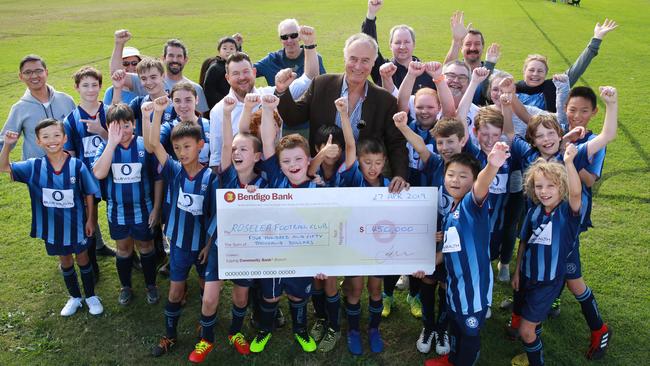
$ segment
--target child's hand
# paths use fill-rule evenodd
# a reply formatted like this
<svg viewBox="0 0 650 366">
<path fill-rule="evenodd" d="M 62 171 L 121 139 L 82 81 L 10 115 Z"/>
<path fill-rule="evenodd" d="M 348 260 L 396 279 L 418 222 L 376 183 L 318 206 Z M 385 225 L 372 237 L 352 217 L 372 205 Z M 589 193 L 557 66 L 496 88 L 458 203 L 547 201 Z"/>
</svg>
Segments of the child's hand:
<svg viewBox="0 0 650 366">
<path fill-rule="evenodd" d="M 311 181 L 318 186 L 323 187 L 327 186 L 326 185 L 326 183 L 324 180 L 320 175 L 316 174 L 315 174 L 313 179 Z"/>
<path fill-rule="evenodd" d="M 224 114 L 231 114 L 237 104 L 237 100 L 236 100 L 230 96 L 227 96 L 223 98 L 223 110 Z"/>
<path fill-rule="evenodd" d="M 338 156 L 339 150 L 339 146 L 333 143 L 332 142 L 332 135 L 330 134 L 326 143 L 322 150 L 323 150 L 326 157 L 330 158 L 334 158 Z"/>
<path fill-rule="evenodd" d="M 99 118 L 98 116 L 96 119 L 80 119 L 80 122 L 85 123 L 87 127 L 87 131 L 93 134 L 98 135 L 104 131 L 104 129 L 101 125 Z"/>
<path fill-rule="evenodd" d="M 318 280 L 327 280 L 328 276 L 327 275 L 322 273 L 319 273 L 315 275 L 314 278 Z"/>
<path fill-rule="evenodd" d="M 120 143 L 122 134 L 120 122 L 115 122 L 111 123 L 108 128 L 108 144 L 115 146 Z"/>
<path fill-rule="evenodd" d="M 115 43 L 118 44 L 124 45 L 125 44 L 130 40 L 132 36 L 130 32 L 129 31 L 125 29 L 121 29 L 114 32 Z"/>
<path fill-rule="evenodd" d="M 617 103 L 617 89 L 613 87 L 609 86 L 603 86 L 599 87 L 601 99 L 605 102 L 606 105 L 616 105 Z"/>
<path fill-rule="evenodd" d="M 514 291 L 519 291 L 519 274 L 518 269 L 513 276 L 511 281 L 511 285 Z"/>
<path fill-rule="evenodd" d="M 431 76 L 434 81 L 439 80 L 439 79 L 442 74 L 442 64 L 439 62 L 434 61 L 430 61 L 425 64 L 425 72 L 430 76 Z"/>
<path fill-rule="evenodd" d="M 84 230 L 86 238 L 87 237 L 92 237 L 94 233 L 96 225 L 96 223 L 92 220 L 88 219 L 85 224 L 85 230 Z"/>
<path fill-rule="evenodd" d="M 148 226 L 151 230 L 152 229 L 160 223 L 160 215 L 159 210 L 155 209 L 153 209 L 150 214 L 148 220 Z"/>
<path fill-rule="evenodd" d="M 208 242 L 200 252 L 198 256 L 198 260 L 199 260 L 201 264 L 206 264 L 209 256 L 210 246 L 211 244 L 209 243 Z"/>
<path fill-rule="evenodd" d="M 436 243 L 441 242 L 444 240 L 444 233 L 442 231 L 438 231 L 437 233 L 436 231 L 435 237 Z"/>
<path fill-rule="evenodd" d="M 421 270 L 413 273 L 412 272 L 412 276 L 419 279 L 423 279 L 426 275 L 424 271 Z"/>
<path fill-rule="evenodd" d="M 578 151 L 575 145 L 571 143 L 572 144 L 567 144 L 564 154 L 564 163 L 572 163 Z"/>
<path fill-rule="evenodd" d="M 148 101 L 149 102 L 145 102 L 141 105 L 141 109 L 142 115 L 143 120 L 150 120 L 150 116 L 154 111 L 154 102 Z"/>
<path fill-rule="evenodd" d="M 248 183 L 245 187 L 246 191 L 249 193 L 254 193 L 257 189 L 258 187 L 255 185 L 248 185 Z"/>
<path fill-rule="evenodd" d="M 418 61 L 410 61 L 409 65 L 408 66 L 408 74 L 418 77 L 423 74 L 426 70 L 426 66 L 425 64 Z"/>
<path fill-rule="evenodd" d="M 492 151 L 488 154 L 488 163 L 494 167 L 500 168 L 505 162 L 510 155 L 509 151 L 509 147 L 506 143 L 502 142 L 497 142 L 493 147 Z"/>
<path fill-rule="evenodd" d="M 112 81 L 112 84 L 115 89 L 122 89 L 124 86 L 126 78 L 126 73 L 124 70 L 120 69 L 120 70 L 115 71 L 111 77 Z"/>
<path fill-rule="evenodd" d="M 238 47 L 239 47 L 243 44 L 244 40 L 243 36 L 241 33 L 237 32 L 230 37 L 234 39 L 235 39 L 236 42 Z"/>
<path fill-rule="evenodd" d="M 8 146 L 13 145 L 18 141 L 20 134 L 17 132 L 7 130 L 5 133 L 4 138 L 4 144 Z"/>
<path fill-rule="evenodd" d="M 510 106 L 512 103 L 512 98 L 515 96 L 511 93 L 502 93 L 499 98 L 502 106 Z"/>
<path fill-rule="evenodd" d="M 578 126 L 573 128 L 573 129 L 563 136 L 562 140 L 566 143 L 572 143 L 580 139 L 584 138 L 584 137 L 586 133 L 586 129 L 582 126 Z"/>
<path fill-rule="evenodd" d="M 393 115 L 393 118 L 395 125 L 398 129 L 402 128 L 407 127 L 407 124 L 408 120 L 406 112 L 402 111 Z"/>
<path fill-rule="evenodd" d="M 513 78 L 511 77 L 507 77 L 502 80 L 499 84 L 499 88 L 502 94 L 503 93 L 516 93 L 516 86 Z"/>
<path fill-rule="evenodd" d="M 286 68 L 279 71 L 275 76 L 275 88 L 278 93 L 284 93 L 289 87 L 292 82 L 296 79 L 297 75 L 291 68 Z"/>
<path fill-rule="evenodd" d="M 493 63 L 497 63 L 501 55 L 500 49 L 500 45 L 496 43 L 492 43 L 488 49 L 487 52 L 486 57 L 486 61 Z"/>
<path fill-rule="evenodd" d="M 594 29 L 594 38 L 601 39 L 608 33 L 612 31 L 618 27 L 617 23 L 614 20 L 610 20 L 606 18 L 602 25 L 599 23 L 597 23 Z"/>
<path fill-rule="evenodd" d="M 261 97 L 262 107 L 265 109 L 275 110 L 279 103 L 279 98 L 278 98 L 274 95 L 264 95 Z"/>
<path fill-rule="evenodd" d="M 169 98 L 165 95 L 160 97 L 159 97 L 154 100 L 154 110 L 155 112 L 159 112 L 161 113 L 165 111 L 169 105 Z"/>
<path fill-rule="evenodd" d="M 490 70 L 484 67 L 477 67 L 479 68 L 475 68 L 472 72 L 472 78 L 471 82 L 478 84 L 479 84 L 485 80 L 490 74 Z"/>
<path fill-rule="evenodd" d="M 244 108 L 250 110 L 251 110 L 258 106 L 261 102 L 261 98 L 259 94 L 249 93 L 245 95 L 244 102 Z"/>
<path fill-rule="evenodd" d="M 386 62 L 380 66 L 379 72 L 381 77 L 386 79 L 390 78 L 394 75 L 397 70 L 397 67 L 391 62 Z"/>
<path fill-rule="evenodd" d="M 348 113 L 348 98 L 346 95 L 345 97 L 341 97 L 335 100 L 335 104 L 336 108 L 339 113 L 347 115 Z"/>
</svg>

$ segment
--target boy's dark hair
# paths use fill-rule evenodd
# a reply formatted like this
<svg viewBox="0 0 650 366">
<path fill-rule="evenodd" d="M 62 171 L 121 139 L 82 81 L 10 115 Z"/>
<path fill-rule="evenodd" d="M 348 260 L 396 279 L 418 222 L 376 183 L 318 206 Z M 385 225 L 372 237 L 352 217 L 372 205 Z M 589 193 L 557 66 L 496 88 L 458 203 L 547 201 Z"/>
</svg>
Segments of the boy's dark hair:
<svg viewBox="0 0 650 366">
<path fill-rule="evenodd" d="M 253 153 L 257 153 L 262 151 L 262 143 L 260 139 L 255 135 L 251 133 L 244 132 L 240 132 L 234 137 L 240 136 L 243 138 L 249 139 L 252 142 L 253 146 Z"/>
<path fill-rule="evenodd" d="M 465 137 L 465 128 L 464 123 L 454 118 L 446 117 L 439 120 L 435 125 L 432 130 L 434 137 L 440 137 L 447 138 L 457 134 L 459 141 Z"/>
<path fill-rule="evenodd" d="M 276 154 L 279 158 L 280 153 L 285 150 L 290 149 L 297 148 L 301 148 L 309 158 L 310 154 L 310 149 L 308 141 L 302 136 L 300 134 L 294 133 L 295 134 L 290 134 L 286 136 L 282 137 L 276 146 Z"/>
<path fill-rule="evenodd" d="M 40 62 L 44 69 L 48 69 L 47 68 L 45 61 L 39 56 L 34 54 L 31 54 L 24 57 L 21 60 L 19 64 L 19 71 L 22 71 L 22 69 L 25 63 L 30 62 L 36 61 Z"/>
<path fill-rule="evenodd" d="M 146 71 L 153 68 L 159 71 L 161 76 L 164 75 L 164 66 L 163 62 L 158 59 L 156 59 L 149 57 L 145 57 L 136 65 L 136 73 L 139 75 Z"/>
<path fill-rule="evenodd" d="M 167 53 L 169 47 L 177 47 L 182 49 L 183 53 L 183 57 L 186 58 L 187 56 L 187 50 L 185 45 L 180 40 L 176 39 L 169 39 L 164 46 L 163 52 L 163 56 L 166 57 Z"/>
<path fill-rule="evenodd" d="M 481 169 L 479 160 L 470 154 L 466 152 L 460 152 L 462 153 L 452 155 L 445 163 L 445 174 L 450 164 L 454 163 L 465 166 L 470 168 L 472 172 L 474 181 L 476 180 Z"/>
<path fill-rule="evenodd" d="M 86 77 L 90 77 L 98 80 L 100 88 L 102 85 L 102 76 L 101 72 L 93 67 L 89 66 L 84 66 L 73 74 L 73 79 L 77 88 L 82 79 Z"/>
<path fill-rule="evenodd" d="M 172 130 L 170 137 L 170 139 L 172 142 L 181 138 L 188 137 L 192 138 L 198 142 L 198 141 L 202 140 L 202 131 L 200 126 L 192 121 L 182 121 L 175 126 Z"/>
<path fill-rule="evenodd" d="M 568 97 L 567 102 L 572 98 L 577 97 L 581 97 L 586 99 L 590 102 L 592 106 L 592 110 L 597 108 L 597 97 L 594 91 L 590 87 L 582 86 L 578 86 L 571 89 Z"/>
<path fill-rule="evenodd" d="M 119 104 L 112 105 L 107 112 L 106 117 L 106 122 L 109 126 L 112 122 L 123 121 L 129 121 L 135 123 L 135 118 L 133 110 L 127 104 L 123 103 L 117 103 Z"/>
<path fill-rule="evenodd" d="M 386 156 L 386 151 L 385 147 L 382 142 L 377 139 L 373 138 L 365 138 L 358 141 L 356 145 L 357 155 L 358 157 L 368 154 L 381 154 Z"/>
<path fill-rule="evenodd" d="M 251 66 L 252 68 L 252 63 L 249 56 L 246 53 L 238 51 L 230 55 L 227 59 L 225 65 L 226 73 L 228 73 L 228 67 L 230 63 L 236 62 L 247 61 Z"/>
<path fill-rule="evenodd" d="M 65 135 L 65 130 L 64 125 L 62 122 L 52 118 L 47 118 L 40 121 L 35 128 L 35 133 L 37 138 L 39 138 L 39 131 L 43 129 L 54 125 L 59 127 L 64 135 Z"/>
<path fill-rule="evenodd" d="M 173 96 L 176 91 L 183 90 L 190 92 L 196 99 L 197 95 L 197 94 L 196 90 L 192 84 L 186 81 L 180 81 L 172 87 L 170 94 L 170 97 L 173 98 Z"/>
<path fill-rule="evenodd" d="M 342 129 L 335 125 L 321 125 L 317 130 L 313 138 L 313 146 L 318 147 L 326 144 L 329 138 L 329 135 L 332 135 L 332 143 L 340 146 L 342 150 L 345 146 L 344 138 Z"/>
<path fill-rule="evenodd" d="M 218 44 L 217 49 L 220 50 L 221 46 L 226 43 L 231 43 L 235 45 L 237 51 L 239 51 L 241 50 L 237 43 L 235 39 L 231 37 L 222 37 L 218 42 Z"/>
</svg>

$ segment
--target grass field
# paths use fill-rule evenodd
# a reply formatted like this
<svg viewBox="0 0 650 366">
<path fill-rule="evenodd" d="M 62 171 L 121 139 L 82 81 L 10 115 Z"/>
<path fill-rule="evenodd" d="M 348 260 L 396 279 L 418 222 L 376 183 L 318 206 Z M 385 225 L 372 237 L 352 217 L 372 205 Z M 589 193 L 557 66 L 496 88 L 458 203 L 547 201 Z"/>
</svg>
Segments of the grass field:
<svg viewBox="0 0 650 366">
<path fill-rule="evenodd" d="M 497 67 L 520 77 L 523 60 L 528 53 L 542 53 L 550 58 L 551 74 L 565 70 L 587 44 L 595 23 L 609 16 L 622 25 L 605 38 L 599 54 L 578 84 L 591 86 L 610 85 L 618 87 L 620 98 L 620 136 L 609 146 L 603 177 L 596 187 L 593 218 L 595 228 L 582 236 L 583 274 L 597 296 L 602 315 L 614 330 L 611 346 L 603 365 L 632 365 L 647 362 L 650 333 L 650 231 L 650 156 L 647 109 L 649 73 L 645 64 L 650 50 L 647 33 L 650 4 L 646 1 L 583 1 L 582 7 L 576 8 L 545 1 L 482 0 L 451 2 L 415 1 L 387 1 L 378 18 L 380 46 L 388 55 L 387 34 L 392 24 L 407 23 L 417 30 L 416 55 L 425 60 L 442 60 L 449 46 L 449 17 L 455 9 L 464 9 L 467 19 L 486 35 L 486 42 L 500 42 L 504 54 Z M 5 116 L 26 87 L 17 79 L 17 63 L 27 53 L 38 53 L 48 62 L 50 84 L 76 98 L 70 75 L 82 65 L 93 65 L 107 73 L 114 29 L 127 28 L 135 35 L 130 44 L 150 55 L 161 55 L 163 41 L 176 36 L 188 44 L 191 60 L 184 74 L 196 80 L 202 59 L 214 53 L 217 38 L 239 31 L 245 36 L 244 50 L 255 60 L 278 48 L 276 28 L 278 21 L 291 16 L 317 29 L 318 49 L 329 72 L 342 72 L 342 45 L 347 36 L 358 31 L 366 10 L 366 1 L 280 1 L 202 2 L 161 0 L 120 3 L 71 0 L 50 2 L 3 0 L 0 10 L 0 96 L 0 116 Z M 195 340 L 195 328 L 199 312 L 197 286 L 192 277 L 190 297 L 179 326 L 180 343 L 173 354 L 154 360 L 147 353 L 164 331 L 163 314 L 164 301 L 154 307 L 145 304 L 140 273 L 134 271 L 135 301 L 127 308 L 117 305 L 118 282 L 113 259 L 100 259 L 103 275 L 96 292 L 104 299 L 105 315 L 94 319 L 84 310 L 67 320 L 57 315 L 67 296 L 55 259 L 47 257 L 41 241 L 29 238 L 30 216 L 27 189 L 0 176 L 0 365 L 64 365 L 81 364 L 122 365 L 175 364 L 185 362 Z M 417 365 L 426 358 L 414 349 L 421 325 L 408 314 L 404 293 L 398 292 L 399 308 L 381 325 L 387 350 L 379 356 L 350 357 L 343 341 L 331 354 L 304 355 L 291 340 L 287 328 L 277 332 L 265 353 L 243 359 L 225 344 L 230 314 L 229 288 L 222 293 L 216 348 L 208 360 L 211 364 L 308 365 Z M 587 365 L 583 356 L 590 336 L 576 300 L 565 290 L 561 318 L 545 322 L 543 337 L 548 365 Z M 504 340 L 503 327 L 509 314 L 496 310 L 483 331 L 480 365 L 507 365 L 513 356 L 522 352 L 521 343 Z M 496 284 L 493 303 L 498 304 L 510 291 L 508 285 Z M 591 127 L 600 132 L 603 115 L 599 113 Z M 159 278 L 161 294 L 166 295 L 167 280 Z M 104 212 L 100 216 L 105 239 L 108 235 Z M 13 160 L 21 157 L 19 148 L 12 153 Z"/>
</svg>

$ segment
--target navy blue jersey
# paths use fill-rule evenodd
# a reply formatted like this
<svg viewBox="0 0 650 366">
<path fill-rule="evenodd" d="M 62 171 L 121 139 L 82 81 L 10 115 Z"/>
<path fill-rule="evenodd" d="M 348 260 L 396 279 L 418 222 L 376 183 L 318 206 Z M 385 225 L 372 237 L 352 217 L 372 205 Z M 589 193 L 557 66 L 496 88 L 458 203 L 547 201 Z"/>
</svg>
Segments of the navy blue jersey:
<svg viewBox="0 0 650 366">
<path fill-rule="evenodd" d="M 426 186 L 438 187 L 438 227 L 440 228 L 442 224 L 442 219 L 451 209 L 453 202 L 453 198 L 449 195 L 444 186 L 444 168 L 445 164 L 442 157 L 436 153 L 432 153 L 426 163 L 420 164 L 420 168 L 424 174 Z"/>
<path fill-rule="evenodd" d="M 104 142 L 103 138 L 98 135 L 88 132 L 87 124 L 81 121 L 82 119 L 86 120 L 91 119 L 91 120 L 98 119 L 103 129 L 107 130 L 106 119 L 106 113 L 108 109 L 104 104 L 100 102 L 100 107 L 96 115 L 92 116 L 87 113 L 80 105 L 68 115 L 64 121 L 65 132 L 68 139 L 63 148 L 68 151 L 74 151 L 77 158 L 83 161 L 86 165 L 86 167 L 90 169 L 96 155 L 96 152 L 102 142 Z"/>
<path fill-rule="evenodd" d="M 489 216 L 487 204 L 478 204 L 475 200 L 473 192 L 469 191 L 463 198 L 443 219 L 443 226 L 444 238 L 442 251 L 447 272 L 447 296 L 449 307 L 453 312 L 465 315 L 473 314 L 481 311 L 492 302 L 492 293 L 493 276 L 490 263 L 489 248 L 490 233 L 489 228 Z"/>
<path fill-rule="evenodd" d="M 344 164 L 339 168 L 340 180 L 340 187 L 373 187 L 363 176 L 358 161 L 355 161 L 351 167 L 347 168 Z M 390 184 L 390 180 L 380 175 L 379 178 L 380 187 L 388 187 Z"/>
<path fill-rule="evenodd" d="M 278 159 L 277 154 L 274 154 L 273 156 L 265 160 L 260 161 L 260 166 L 263 172 L 266 176 L 266 179 L 268 183 L 268 188 L 316 188 L 319 186 L 311 180 L 307 180 L 299 185 L 293 185 L 284 174 L 281 170 Z"/>
<path fill-rule="evenodd" d="M 162 124 L 160 130 L 160 141 L 168 154 L 175 160 L 177 159 L 173 147 L 171 140 L 171 133 L 174 127 L 180 122 L 179 117 Z M 204 142 L 204 147 L 199 153 L 199 162 L 202 164 L 207 166 L 209 164 L 210 140 L 209 136 L 210 126 L 210 120 L 200 117 L 199 116 L 198 123 L 201 128 L 201 135 Z"/>
<path fill-rule="evenodd" d="M 521 169 L 524 172 L 538 159 L 542 157 L 538 150 L 531 145 L 526 141 L 518 136 L 515 136 L 510 147 L 511 159 L 514 162 L 518 162 Z M 578 172 L 588 166 L 591 161 L 588 156 L 587 146 L 586 142 L 581 144 L 576 144 L 578 152 L 574 159 L 574 165 Z M 559 151 L 549 160 L 554 160 L 560 163 L 563 163 L 563 151 Z"/>
<path fill-rule="evenodd" d="M 165 234 L 170 240 L 170 244 L 185 251 L 198 251 L 203 248 L 216 229 L 216 190 L 219 185 L 219 179 L 209 168 L 205 167 L 193 177 L 188 176 L 187 172 L 178 161 L 168 158 L 161 172 L 170 193 L 172 203 L 169 208 L 169 213 L 166 223 L 166 230 Z"/>
<path fill-rule="evenodd" d="M 248 185 L 254 185 L 260 188 L 267 188 L 267 183 L 265 179 L 260 175 L 256 176 L 256 178 L 249 182 L 244 183 L 240 182 L 237 172 L 232 163 L 227 169 L 220 174 L 221 188 L 234 188 L 232 189 L 240 188 L 244 188 Z"/>
<path fill-rule="evenodd" d="M 581 219 L 581 214 L 586 208 L 581 208 L 581 212 L 573 213 L 568 201 L 562 201 L 552 212 L 546 213 L 544 207 L 540 204 L 530 209 L 527 214 L 522 226 L 520 237 L 520 242 L 527 242 L 521 265 L 521 271 L 527 278 L 541 282 L 547 282 L 564 277 L 566 269 L 566 260 L 567 256 L 575 246 L 579 231 Z"/>
<path fill-rule="evenodd" d="M 155 156 L 145 151 L 143 137 L 134 137 L 128 147 L 125 148 L 119 143 L 113 154 L 111 168 L 106 178 L 101 180 L 104 196 L 107 201 L 107 211 L 108 221 L 113 224 L 123 225 L 132 224 L 139 224 L 147 221 L 152 208 L 153 190 L 154 181 L 159 179 L 157 172 L 157 161 Z M 96 159 L 100 157 L 106 146 L 103 142 L 98 149 Z"/>
<path fill-rule="evenodd" d="M 407 142 L 407 148 L 409 156 L 409 178 L 408 180 L 411 186 L 427 186 L 428 184 L 420 169 L 420 158 L 418 153 L 411 144 Z M 410 129 L 422 138 L 428 150 L 433 153 L 437 151 L 435 139 L 431 135 L 428 129 L 421 128 L 416 121 L 412 121 L 408 125 Z"/>
<path fill-rule="evenodd" d="M 490 215 L 490 229 L 492 233 L 502 229 L 505 205 L 508 197 L 508 183 L 510 171 L 510 157 L 505 162 L 499 169 L 489 188 L 489 192 L 487 202 Z M 479 161 L 483 170 L 488 163 L 488 155 L 478 148 L 475 156 Z M 470 141 L 467 143 L 473 145 Z"/>
<path fill-rule="evenodd" d="M 592 156 L 591 161 L 588 166 L 584 168 L 590 173 L 596 176 L 598 180 L 601 177 L 606 153 L 606 147 L 597 152 Z M 587 206 L 582 224 L 581 231 L 586 231 L 589 227 L 593 227 L 590 216 L 592 209 L 592 205 L 593 195 L 592 188 L 583 184 L 583 195 L 587 200 Z M 584 138 L 576 141 L 576 144 L 583 144 L 598 136 L 589 130 Z"/>
<path fill-rule="evenodd" d="M 134 134 L 137 136 L 142 136 L 142 112 L 141 107 L 144 102 L 152 101 L 149 95 L 145 96 L 138 96 L 131 100 L 129 104 L 130 108 L 133 110 L 136 121 L 135 126 Z M 161 126 L 167 122 L 173 121 L 176 117 L 176 113 L 171 102 L 170 102 L 168 106 L 164 112 L 162 116 L 161 122 Z M 153 111 L 150 116 L 153 120 Z"/>
<path fill-rule="evenodd" d="M 13 181 L 24 183 L 28 185 L 31 201 L 32 216 L 31 237 L 43 239 L 47 243 L 67 246 L 80 243 L 85 240 L 85 230 L 86 217 L 85 196 L 97 193 L 99 189 L 93 176 L 82 161 L 69 156 L 62 167 L 61 171 L 55 171 L 46 156 L 36 159 L 32 158 L 25 161 L 10 164 Z"/>
</svg>

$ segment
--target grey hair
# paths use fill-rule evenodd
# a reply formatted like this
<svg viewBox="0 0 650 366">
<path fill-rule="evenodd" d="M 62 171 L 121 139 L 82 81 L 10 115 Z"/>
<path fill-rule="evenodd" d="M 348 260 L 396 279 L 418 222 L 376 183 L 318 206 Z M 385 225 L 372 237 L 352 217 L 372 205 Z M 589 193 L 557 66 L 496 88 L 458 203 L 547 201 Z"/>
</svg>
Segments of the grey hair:
<svg viewBox="0 0 650 366">
<path fill-rule="evenodd" d="M 356 33 L 348 38 L 345 43 L 343 51 L 345 60 L 347 57 L 347 50 L 353 43 L 358 42 L 364 42 L 368 44 L 373 48 L 374 52 L 374 56 L 372 62 L 376 60 L 378 53 L 378 45 L 375 39 L 368 35 L 364 33 Z"/>
<path fill-rule="evenodd" d="M 395 31 L 402 30 L 402 29 L 407 30 L 410 34 L 413 43 L 415 44 L 415 33 L 412 27 L 409 26 L 404 24 L 399 24 L 401 25 L 396 25 L 391 28 L 390 33 L 389 43 L 392 43 Z"/>
<path fill-rule="evenodd" d="M 295 25 L 295 27 L 299 29 L 300 28 L 299 24 L 297 20 L 293 18 L 287 18 L 289 19 L 285 19 L 278 24 L 278 35 L 281 35 L 281 29 L 285 26 L 291 25 Z"/>
</svg>

